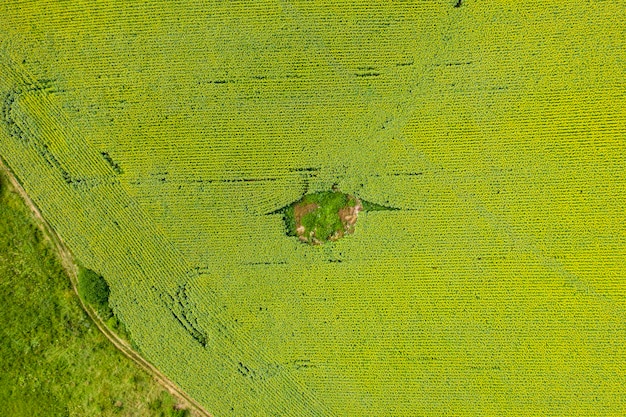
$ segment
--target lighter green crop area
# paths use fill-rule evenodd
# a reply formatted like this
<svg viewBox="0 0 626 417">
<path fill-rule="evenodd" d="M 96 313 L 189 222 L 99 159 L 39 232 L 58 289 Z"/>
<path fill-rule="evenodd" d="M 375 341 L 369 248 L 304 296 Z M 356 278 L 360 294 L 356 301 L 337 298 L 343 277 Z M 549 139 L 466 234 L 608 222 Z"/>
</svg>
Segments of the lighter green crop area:
<svg viewBox="0 0 626 417">
<path fill-rule="evenodd" d="M 619 2 L 513 2 L 494 4 L 469 0 L 454 8 L 454 1 L 352 2 L 69 2 L 3 2 L 0 13 L 0 153 L 53 226 L 84 266 L 105 276 L 110 286 L 109 304 L 145 357 L 217 416 L 242 416 L 589 415 L 625 415 L 626 311 L 624 205 L 626 198 L 626 95 L 623 4 Z M 335 183 L 342 192 L 388 210 L 363 210 L 351 236 L 314 248 L 286 235 L 281 209 L 306 196 L 331 190 Z"/>
</svg>

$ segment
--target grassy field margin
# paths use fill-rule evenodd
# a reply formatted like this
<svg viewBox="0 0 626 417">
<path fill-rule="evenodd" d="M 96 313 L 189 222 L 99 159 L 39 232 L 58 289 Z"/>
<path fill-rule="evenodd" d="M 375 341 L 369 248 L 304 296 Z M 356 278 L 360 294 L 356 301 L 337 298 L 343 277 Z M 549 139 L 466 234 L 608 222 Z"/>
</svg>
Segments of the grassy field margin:
<svg viewBox="0 0 626 417">
<path fill-rule="evenodd" d="M 0 171 L 9 181 L 12 188 L 22 199 L 33 215 L 36 225 L 42 229 L 46 238 L 50 239 L 56 249 L 64 269 L 71 282 L 72 288 L 82 307 L 102 334 L 125 356 L 131 360 L 150 375 L 182 404 L 189 409 L 193 417 L 213 417 L 210 413 L 150 363 L 135 351 L 128 342 L 123 339 L 108 327 L 94 309 L 79 296 L 78 285 L 78 266 L 71 252 L 62 240 L 43 218 L 38 208 L 30 198 L 16 177 L 0 156 Z"/>
</svg>

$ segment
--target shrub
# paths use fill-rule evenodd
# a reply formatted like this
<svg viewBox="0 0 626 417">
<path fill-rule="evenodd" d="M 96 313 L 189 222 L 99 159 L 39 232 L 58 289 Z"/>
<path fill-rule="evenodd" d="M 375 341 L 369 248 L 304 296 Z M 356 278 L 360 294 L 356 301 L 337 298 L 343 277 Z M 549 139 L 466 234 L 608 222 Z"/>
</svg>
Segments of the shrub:
<svg viewBox="0 0 626 417">
<path fill-rule="evenodd" d="M 188 417 L 189 415 L 189 411 L 186 409 L 173 409 L 171 413 L 171 417 Z"/>
<path fill-rule="evenodd" d="M 323 241 L 327 240 L 338 231 L 343 229 L 342 223 L 339 214 L 339 210 L 348 205 L 348 196 L 344 194 L 336 192 L 322 192 L 308 195 L 303 198 L 302 204 L 316 204 L 318 208 L 304 215 L 301 221 L 307 232 L 314 230 L 318 239 Z"/>
<path fill-rule="evenodd" d="M 109 312 L 110 310 L 108 302 L 110 293 L 109 286 L 103 277 L 90 269 L 79 267 L 78 280 L 78 288 L 80 296 L 86 302 L 97 308 L 99 312 Z"/>
</svg>

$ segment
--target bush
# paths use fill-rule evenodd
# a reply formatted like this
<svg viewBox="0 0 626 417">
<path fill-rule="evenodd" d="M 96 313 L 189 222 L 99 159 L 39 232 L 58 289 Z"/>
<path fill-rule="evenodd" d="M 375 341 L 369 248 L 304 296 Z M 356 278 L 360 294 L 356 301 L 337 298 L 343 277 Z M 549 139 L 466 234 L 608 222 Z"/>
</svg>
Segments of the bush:
<svg viewBox="0 0 626 417">
<path fill-rule="evenodd" d="M 171 395 L 163 391 L 161 398 L 154 399 L 148 406 L 149 409 L 155 412 L 154 415 L 161 417 L 187 417 L 191 415 L 188 409 L 179 409 L 176 405 L 176 399 Z"/>
<path fill-rule="evenodd" d="M 189 411 L 186 409 L 179 409 L 177 410 L 172 410 L 171 417 L 185 417 L 189 416 Z"/>
<path fill-rule="evenodd" d="M 110 311 L 108 302 L 110 293 L 110 290 L 108 285 L 103 277 L 90 269 L 79 267 L 78 280 L 78 288 L 80 296 L 86 302 L 97 308 L 99 311 L 106 312 Z"/>
</svg>

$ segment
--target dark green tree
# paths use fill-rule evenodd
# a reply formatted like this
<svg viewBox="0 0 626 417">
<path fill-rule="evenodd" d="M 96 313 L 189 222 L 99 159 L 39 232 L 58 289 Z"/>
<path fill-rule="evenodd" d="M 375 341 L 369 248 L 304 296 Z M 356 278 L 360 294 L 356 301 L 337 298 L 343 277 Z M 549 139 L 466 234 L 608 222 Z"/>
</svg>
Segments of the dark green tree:
<svg viewBox="0 0 626 417">
<path fill-rule="evenodd" d="M 78 280 L 78 287 L 79 293 L 82 299 L 93 306 L 101 313 L 110 313 L 110 308 L 108 303 L 110 292 L 109 287 L 103 276 L 100 275 L 94 271 L 83 267 L 79 267 Z"/>
</svg>

